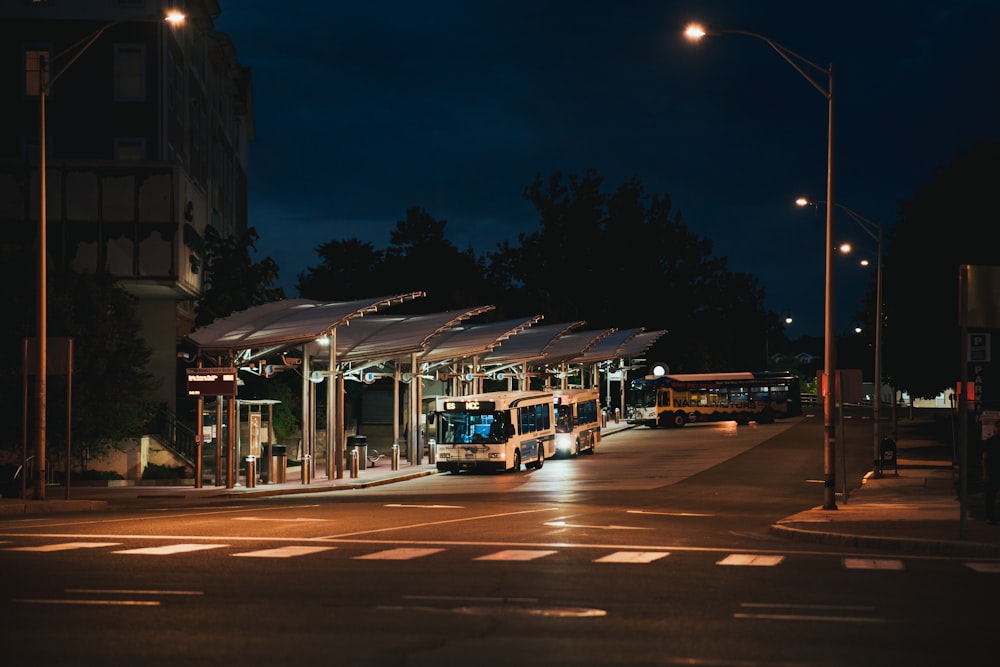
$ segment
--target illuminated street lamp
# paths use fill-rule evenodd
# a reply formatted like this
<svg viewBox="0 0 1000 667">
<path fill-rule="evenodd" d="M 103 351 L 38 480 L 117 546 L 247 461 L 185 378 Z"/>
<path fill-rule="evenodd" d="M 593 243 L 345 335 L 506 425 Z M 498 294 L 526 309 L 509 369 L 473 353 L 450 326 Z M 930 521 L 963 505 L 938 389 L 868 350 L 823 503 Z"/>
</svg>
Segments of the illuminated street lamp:
<svg viewBox="0 0 1000 667">
<path fill-rule="evenodd" d="M 862 216 L 855 211 L 838 203 L 837 208 L 845 212 L 868 235 L 877 242 L 876 271 L 876 310 L 874 362 L 873 431 L 873 476 L 880 477 L 881 444 L 880 429 L 880 413 L 882 382 L 882 333 L 883 329 L 882 278 L 883 229 L 881 225 Z M 811 205 L 815 206 L 825 202 L 813 201 L 803 197 L 796 199 L 796 205 L 803 207 Z M 861 263 L 866 265 L 867 259 Z"/>
<path fill-rule="evenodd" d="M 824 68 L 762 35 L 744 30 L 727 30 L 707 31 L 703 26 L 693 23 L 688 26 L 684 33 L 689 40 L 696 41 L 704 37 L 725 34 L 736 34 L 748 36 L 763 41 L 768 45 L 828 100 L 827 148 L 827 200 L 826 225 L 825 323 L 824 442 L 824 496 L 823 509 L 836 509 L 836 412 L 837 408 L 836 347 L 834 298 L 834 221 L 833 169 L 834 161 L 833 141 L 834 115 L 834 73 L 832 64 Z M 809 70 L 823 74 L 826 78 L 826 87 L 816 80 Z"/>
<path fill-rule="evenodd" d="M 179 24 L 185 20 L 185 15 L 177 11 L 170 11 L 162 16 L 118 19 L 105 25 L 67 49 L 50 58 L 47 53 L 39 53 L 37 62 L 39 109 L 39 188 L 38 273 L 37 342 L 36 453 L 36 460 L 39 467 L 34 494 L 35 499 L 45 500 L 46 457 L 47 387 L 47 167 L 46 144 L 46 100 L 54 83 L 90 48 L 105 31 L 118 24 L 132 21 L 164 20 L 172 24 Z M 50 71 L 50 62 L 69 56 L 67 62 L 58 69 Z"/>
</svg>

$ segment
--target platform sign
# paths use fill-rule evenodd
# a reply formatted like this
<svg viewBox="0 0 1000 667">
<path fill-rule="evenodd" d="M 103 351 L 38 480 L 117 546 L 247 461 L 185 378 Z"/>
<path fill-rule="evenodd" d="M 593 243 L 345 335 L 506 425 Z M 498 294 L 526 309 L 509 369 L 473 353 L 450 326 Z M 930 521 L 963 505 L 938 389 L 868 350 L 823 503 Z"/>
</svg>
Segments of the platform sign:
<svg viewBox="0 0 1000 667">
<path fill-rule="evenodd" d="M 237 396 L 237 368 L 195 368 L 187 370 L 187 386 L 188 396 Z"/>
</svg>

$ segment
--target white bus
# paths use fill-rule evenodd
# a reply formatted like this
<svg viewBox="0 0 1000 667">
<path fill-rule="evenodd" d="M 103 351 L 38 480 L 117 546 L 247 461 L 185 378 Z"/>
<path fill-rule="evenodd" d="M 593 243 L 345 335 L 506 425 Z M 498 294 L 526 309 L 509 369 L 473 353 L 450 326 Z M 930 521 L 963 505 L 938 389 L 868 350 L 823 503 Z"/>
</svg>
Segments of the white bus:
<svg viewBox="0 0 1000 667">
<path fill-rule="evenodd" d="M 546 458 L 555 455 L 555 434 L 553 414 L 553 393 L 538 391 L 511 391 L 486 393 L 464 396 L 436 398 L 434 410 L 430 417 L 436 428 L 435 441 L 428 444 L 434 447 L 437 471 L 456 473 L 462 470 L 519 471 L 522 465 L 537 469 L 542 467 Z"/>
<path fill-rule="evenodd" d="M 600 441 L 601 427 L 601 412 L 599 402 L 599 390 L 595 388 L 589 389 L 557 389 L 553 391 L 556 423 L 555 427 L 556 433 L 555 442 L 557 455 L 565 456 L 576 456 L 582 452 L 592 453 Z"/>
</svg>

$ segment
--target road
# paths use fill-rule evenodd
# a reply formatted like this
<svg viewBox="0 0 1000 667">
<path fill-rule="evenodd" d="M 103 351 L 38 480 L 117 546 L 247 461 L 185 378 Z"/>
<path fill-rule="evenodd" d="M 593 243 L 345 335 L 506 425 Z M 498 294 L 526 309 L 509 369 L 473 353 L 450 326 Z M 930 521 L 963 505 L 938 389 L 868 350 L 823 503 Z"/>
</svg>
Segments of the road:
<svg viewBox="0 0 1000 667">
<path fill-rule="evenodd" d="M 593 455 L 547 461 L 541 470 L 507 474 L 443 474 L 370 489 L 171 506 L 161 499 L 99 513 L 13 516 L 0 521 L 2 649 L 5 664 L 282 665 L 315 664 L 441 666 L 462 665 L 952 665 L 989 649 L 1000 576 L 969 559 L 893 555 L 791 542 L 769 535 L 768 526 L 783 516 L 822 503 L 822 423 L 808 418 L 764 426 L 706 425 L 674 430 L 635 429 L 606 438 Z M 846 429 L 848 471 L 870 460 L 870 443 L 860 417 Z"/>
</svg>

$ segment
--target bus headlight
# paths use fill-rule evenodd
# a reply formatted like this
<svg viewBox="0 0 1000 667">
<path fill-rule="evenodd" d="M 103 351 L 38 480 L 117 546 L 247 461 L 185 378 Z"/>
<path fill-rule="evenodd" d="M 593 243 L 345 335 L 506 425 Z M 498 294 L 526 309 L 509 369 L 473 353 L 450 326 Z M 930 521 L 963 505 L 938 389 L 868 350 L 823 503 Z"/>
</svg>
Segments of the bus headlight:
<svg viewBox="0 0 1000 667">
<path fill-rule="evenodd" d="M 571 451 L 572 443 L 572 434 L 557 434 L 555 441 L 556 449 L 560 451 L 567 452 Z"/>
</svg>

